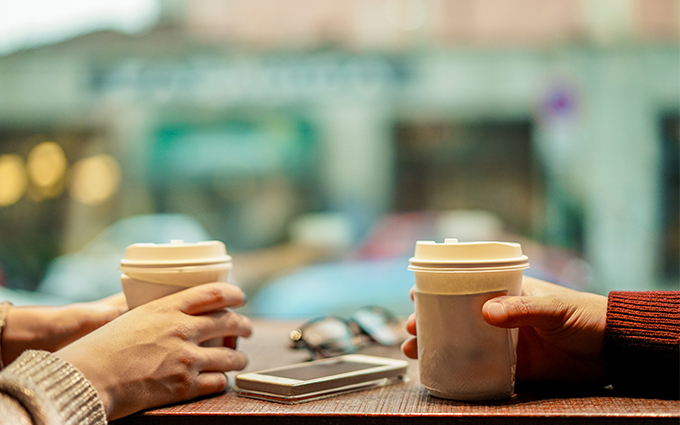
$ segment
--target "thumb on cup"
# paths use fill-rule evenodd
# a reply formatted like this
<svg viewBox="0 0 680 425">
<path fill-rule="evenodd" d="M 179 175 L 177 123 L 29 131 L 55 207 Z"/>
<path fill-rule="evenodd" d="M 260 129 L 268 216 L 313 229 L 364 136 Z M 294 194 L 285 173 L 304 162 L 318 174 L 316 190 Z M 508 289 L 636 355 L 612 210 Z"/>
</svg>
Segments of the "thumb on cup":
<svg viewBox="0 0 680 425">
<path fill-rule="evenodd" d="M 564 309 L 556 305 L 554 301 L 548 298 L 532 296 L 503 296 L 490 299 L 482 306 L 482 313 L 485 320 L 490 324 L 498 327 L 509 328 L 528 326 L 544 330 L 556 329 L 562 325 L 565 315 Z"/>
</svg>

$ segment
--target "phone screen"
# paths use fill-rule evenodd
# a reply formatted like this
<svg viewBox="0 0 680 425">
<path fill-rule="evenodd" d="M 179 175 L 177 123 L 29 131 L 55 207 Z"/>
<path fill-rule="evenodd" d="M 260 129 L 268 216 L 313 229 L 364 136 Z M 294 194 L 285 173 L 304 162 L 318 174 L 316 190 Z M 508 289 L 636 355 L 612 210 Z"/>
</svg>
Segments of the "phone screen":
<svg viewBox="0 0 680 425">
<path fill-rule="evenodd" d="M 380 365 L 369 363 L 364 363 L 345 361 L 332 361 L 316 364 L 301 365 L 300 367 L 277 371 L 268 372 L 267 375 L 291 379 L 302 380 L 302 381 L 315 379 L 323 377 L 362 370 L 376 367 Z"/>
</svg>

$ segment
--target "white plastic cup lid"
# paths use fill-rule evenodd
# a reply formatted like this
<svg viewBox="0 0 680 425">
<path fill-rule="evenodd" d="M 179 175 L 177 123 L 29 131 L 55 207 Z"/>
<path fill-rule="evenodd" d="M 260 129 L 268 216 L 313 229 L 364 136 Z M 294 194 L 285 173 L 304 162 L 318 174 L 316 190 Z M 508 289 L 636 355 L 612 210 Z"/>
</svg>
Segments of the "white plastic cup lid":
<svg viewBox="0 0 680 425">
<path fill-rule="evenodd" d="M 448 238 L 442 243 L 437 243 L 433 241 L 417 241 L 414 256 L 409 261 L 409 270 L 417 271 L 426 269 L 461 270 L 498 268 L 503 269 L 529 268 L 527 256 L 522 253 L 521 244 L 510 242 L 487 241 L 477 242 L 460 242 L 456 239 Z"/>
<path fill-rule="evenodd" d="M 125 258 L 121 260 L 121 267 L 173 267 L 182 266 L 203 265 L 230 262 L 232 258 L 227 253 L 225 245 L 219 241 L 208 241 L 193 243 L 185 243 L 181 240 L 173 240 L 166 244 L 139 243 L 128 246 L 125 252 Z"/>
</svg>

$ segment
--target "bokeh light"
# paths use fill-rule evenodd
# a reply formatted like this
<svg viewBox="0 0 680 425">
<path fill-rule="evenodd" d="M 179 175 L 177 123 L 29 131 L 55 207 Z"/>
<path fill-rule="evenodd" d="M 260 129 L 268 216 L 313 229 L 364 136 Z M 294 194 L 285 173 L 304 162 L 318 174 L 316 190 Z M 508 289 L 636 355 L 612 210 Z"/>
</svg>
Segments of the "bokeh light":
<svg viewBox="0 0 680 425">
<path fill-rule="evenodd" d="M 79 160 L 73 167 L 70 191 L 72 197 L 78 201 L 91 206 L 99 205 L 109 199 L 118 189 L 120 181 L 120 169 L 117 161 L 108 155 L 98 155 Z"/>
<path fill-rule="evenodd" d="M 67 161 L 63 150 L 57 143 L 51 142 L 43 142 L 33 148 L 28 156 L 27 165 L 30 179 L 39 194 L 38 198 L 43 197 L 57 197 L 61 192 L 61 184 L 67 168 Z"/>
<path fill-rule="evenodd" d="M 23 195 L 26 189 L 28 181 L 26 174 L 23 160 L 19 156 L 11 154 L 0 155 L 0 207 L 11 205 L 18 201 Z"/>
</svg>

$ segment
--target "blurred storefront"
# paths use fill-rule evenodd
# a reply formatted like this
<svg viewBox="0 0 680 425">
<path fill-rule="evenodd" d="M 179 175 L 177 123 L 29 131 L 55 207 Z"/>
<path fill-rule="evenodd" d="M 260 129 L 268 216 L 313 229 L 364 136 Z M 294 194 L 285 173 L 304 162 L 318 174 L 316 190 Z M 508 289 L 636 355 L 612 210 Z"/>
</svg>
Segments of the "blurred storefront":
<svg viewBox="0 0 680 425">
<path fill-rule="evenodd" d="M 79 250 L 114 222 L 127 217 L 156 213 L 178 213 L 194 217 L 212 237 L 223 240 L 231 252 L 245 252 L 274 246 L 290 239 L 290 224 L 303 213 L 339 212 L 351 222 L 351 242 L 361 244 L 386 214 L 415 211 L 483 210 L 497 216 L 506 231 L 545 245 L 571 250 L 591 265 L 594 278 L 591 290 L 670 288 L 678 287 L 678 167 L 680 76 L 678 0 L 641 1 L 435 0 L 271 1 L 172 0 L 160 2 L 162 13 L 153 28 L 133 36 L 104 30 L 0 56 L 0 265 L 7 286 L 34 289 L 52 258 Z M 54 142 L 63 154 L 63 168 L 50 184 L 41 186 L 34 176 L 10 171 L 30 161 L 30 152 L 43 142 Z"/>
</svg>

